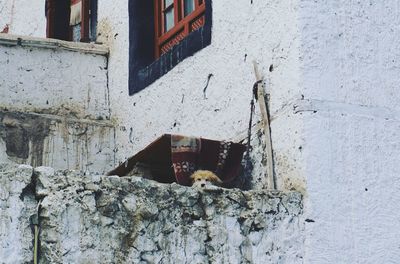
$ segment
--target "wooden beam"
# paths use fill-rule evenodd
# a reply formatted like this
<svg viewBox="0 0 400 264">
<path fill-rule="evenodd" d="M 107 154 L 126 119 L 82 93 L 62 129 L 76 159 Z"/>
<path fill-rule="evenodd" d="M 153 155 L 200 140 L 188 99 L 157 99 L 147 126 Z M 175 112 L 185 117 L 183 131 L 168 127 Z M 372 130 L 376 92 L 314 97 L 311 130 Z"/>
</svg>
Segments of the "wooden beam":
<svg viewBox="0 0 400 264">
<path fill-rule="evenodd" d="M 46 16 L 47 20 L 46 33 L 46 37 L 49 38 L 53 38 L 54 36 L 54 28 L 55 10 L 55 5 L 54 0 L 46 0 Z"/>
<path fill-rule="evenodd" d="M 267 165 L 266 163 L 267 170 L 266 172 L 267 176 L 267 180 L 268 188 L 276 190 L 277 188 L 276 177 L 274 167 L 274 163 L 272 145 L 272 141 L 270 125 L 269 119 L 268 104 L 265 100 L 264 82 L 263 77 L 259 72 L 257 63 L 254 60 L 253 63 L 256 80 L 258 82 L 257 93 L 260 111 L 261 113 L 262 121 L 265 135 L 266 147 L 265 151 L 267 156 Z"/>
<path fill-rule="evenodd" d="M 89 33 L 90 21 L 89 23 L 90 17 L 90 0 L 82 0 L 81 20 L 81 42 L 90 42 Z"/>
</svg>

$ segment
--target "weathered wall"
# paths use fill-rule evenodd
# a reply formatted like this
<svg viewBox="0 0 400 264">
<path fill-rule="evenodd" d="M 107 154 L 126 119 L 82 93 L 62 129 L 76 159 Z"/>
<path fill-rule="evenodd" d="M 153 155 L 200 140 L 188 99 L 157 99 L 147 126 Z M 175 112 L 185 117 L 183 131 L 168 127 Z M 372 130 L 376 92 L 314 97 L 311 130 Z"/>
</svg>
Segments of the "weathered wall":
<svg viewBox="0 0 400 264">
<path fill-rule="evenodd" d="M 222 1 L 213 2 L 213 29 L 212 44 L 192 57 L 187 59 L 166 75 L 143 91 L 131 97 L 127 97 L 128 65 L 128 0 L 115 2 L 99 1 L 98 19 L 98 42 L 106 44 L 110 50 L 108 65 L 108 79 L 111 116 L 119 125 L 116 131 L 116 161 L 121 162 L 147 145 L 162 133 L 177 133 L 219 139 L 244 138 L 249 116 L 249 102 L 254 81 L 253 60 L 258 61 L 261 72 L 268 76 L 267 85 L 272 100 L 271 105 L 274 113 L 284 105 L 293 100 L 301 97 L 298 85 L 298 36 L 296 20 L 297 2 L 265 1 L 236 2 L 227 5 Z M 81 109 L 85 102 L 92 100 L 84 109 L 91 114 L 105 114 L 108 109 L 99 109 L 105 104 L 95 104 L 96 98 L 103 98 L 103 89 L 98 93 L 98 86 L 102 87 L 105 79 L 97 77 L 83 86 L 85 92 L 81 91 L 75 80 L 68 78 L 74 83 L 59 84 L 59 80 L 65 80 L 73 74 L 68 66 L 64 74 L 56 73 L 53 80 L 56 85 L 43 92 L 52 91 L 49 103 L 46 97 L 33 98 L 30 102 L 24 100 L 26 93 L 20 85 L 13 83 L 9 84 L 15 93 L 5 101 L 10 104 L 18 103 L 26 109 L 31 103 L 33 108 L 38 106 L 56 110 L 62 105 L 67 107 L 69 112 Z M 293 124 L 290 117 L 279 115 L 280 120 L 272 125 L 280 127 L 273 130 L 279 174 L 285 175 L 280 178 L 279 185 L 300 185 L 304 190 L 301 154 L 287 139 L 291 138 L 298 140 L 301 129 L 300 123 Z M 97 71 L 96 67 L 84 68 L 97 63 L 90 60 L 77 66 L 89 76 L 97 76 L 91 71 Z M 32 84 L 41 87 L 41 78 L 36 77 L 37 72 L 31 72 Z M 209 73 L 213 74 L 205 95 L 203 92 Z M 81 56 L 67 53 L 70 61 L 80 60 Z M 33 25 L 42 24 L 42 17 L 38 15 Z M 35 55 L 35 49 L 24 54 L 28 57 Z M 284 127 L 285 133 L 274 133 Z M 266 187 L 261 180 L 258 189 Z M 13 79 L 20 73 L 12 71 Z M 77 102 L 79 104 L 70 106 L 69 101 Z M 56 89 L 67 85 L 70 89 Z M 61 67 L 54 63 L 48 67 Z M 232 28 L 239 20 L 241 24 Z M 270 89 L 271 85 L 280 89 Z M 12 55 L 18 62 L 19 57 Z M 60 56 L 58 52 L 51 56 Z M 257 170 L 256 175 L 263 174 Z M 13 69 L 5 66 L 8 71 Z M 60 58 L 59 63 L 64 63 Z M 33 96 L 28 93 L 28 98 Z"/>
<path fill-rule="evenodd" d="M 398 201 L 400 184 L 398 174 L 400 167 L 399 161 L 400 125 L 398 84 L 400 80 L 399 70 L 400 64 L 399 48 L 400 20 L 400 1 L 321 1 L 302 0 L 299 11 L 299 26 L 301 34 L 301 86 L 306 100 L 298 103 L 298 110 L 303 116 L 305 145 L 303 149 L 306 169 L 308 201 L 306 210 L 315 222 L 307 224 L 308 233 L 306 261 L 310 263 L 396 263 L 400 261 L 399 240 L 399 223 L 396 219 L 400 218 Z"/>
<path fill-rule="evenodd" d="M 397 173 L 400 169 L 398 164 L 399 122 L 399 95 L 397 91 L 399 62 L 399 1 L 322 1 L 302 0 L 280 1 L 213 1 L 213 33 L 211 45 L 180 64 L 165 76 L 138 94 L 128 98 L 128 1 L 99 1 L 99 40 L 110 46 L 109 72 L 110 98 L 112 117 L 117 119 L 119 126 L 116 133 L 118 144 L 116 161 L 121 161 L 146 145 L 160 134 L 167 132 L 196 135 L 220 139 L 235 138 L 247 128 L 249 104 L 254 77 L 251 61 L 256 58 L 262 71 L 267 77 L 267 90 L 270 94 L 273 144 L 280 187 L 306 190 L 306 213 L 309 220 L 306 227 L 305 262 L 311 263 L 396 262 L 400 259 L 397 240 L 399 227 L 395 219 L 399 217 L 396 202 L 399 186 Z M 211 78 L 205 100 L 203 90 L 209 73 L 215 76 Z M 258 147 L 255 153 L 263 153 Z M 258 164 L 258 176 L 262 169 Z"/>
<path fill-rule="evenodd" d="M 267 88 L 271 95 L 272 111 L 279 121 L 274 121 L 272 131 L 278 158 L 279 172 L 282 176 L 280 185 L 292 178 L 304 179 L 299 146 L 291 144 L 301 136 L 301 123 L 293 122 L 291 117 L 276 114 L 279 108 L 297 98 L 301 98 L 298 83 L 299 76 L 298 67 L 298 36 L 296 20 L 297 1 L 228 1 L 213 0 L 213 24 L 211 45 L 185 60 L 164 76 L 141 92 L 128 98 L 127 94 L 128 68 L 128 0 L 122 0 L 118 4 L 105 1 L 99 1 L 99 13 L 98 40 L 110 46 L 109 73 L 111 107 L 121 126 L 117 133 L 118 149 L 117 160 L 122 161 L 147 145 L 162 133 L 175 133 L 223 140 L 241 137 L 245 138 L 250 111 L 250 101 L 255 77 L 252 61 L 256 60 L 259 64 L 260 71 L 267 76 Z M 213 74 L 205 95 L 203 91 L 209 74 Z M 276 132 L 284 127 L 284 133 Z M 261 183 L 257 188 L 267 187 Z M 291 162 L 290 169 L 285 165 Z M 254 121 L 259 120 L 258 113 Z M 297 185 L 302 184 L 300 179 Z"/>
<path fill-rule="evenodd" d="M 104 173 L 112 169 L 115 165 L 115 131 L 114 126 L 110 120 L 110 112 L 107 76 L 107 48 L 100 47 L 92 44 L 72 44 L 67 42 L 15 36 L 1 34 L 0 39 L 0 98 L 0 161 L 21 163 L 36 166 L 46 165 L 55 167 L 59 169 L 75 169 L 94 172 Z"/>
<path fill-rule="evenodd" d="M 50 168 L 40 167 L 34 170 L 29 167 L 14 167 L 1 165 L 0 169 L 2 208 L 0 215 L 0 226 L 4 226 L 0 233 L 7 240 L 1 239 L 0 259 L 6 263 L 21 263 L 32 259 L 32 235 L 29 229 L 29 216 L 36 212 L 36 199 L 41 201 L 40 210 L 40 263 L 302 263 L 304 251 L 304 220 L 302 216 L 302 195 L 296 192 L 280 192 L 252 191 L 246 192 L 216 188 L 201 192 L 196 189 L 175 184 L 170 185 L 162 184 L 136 177 L 106 177 L 89 174 L 85 175 L 66 171 L 55 172 Z M 5 243 L 12 238 L 13 243 Z"/>
<path fill-rule="evenodd" d="M 54 115 L 47 115 L 32 113 L 27 113 L 12 111 L 0 111 L 0 161 L 22 164 L 30 164 L 34 166 L 53 166 L 59 169 L 73 169 L 88 172 L 106 173 L 115 167 L 114 143 L 115 131 L 114 127 L 110 122 L 71 118 Z"/>
<path fill-rule="evenodd" d="M 46 36 L 46 29 L 45 6 L 45 1 L 41 0 L 2 0 L 0 3 L 0 33 L 8 24 L 8 33 L 12 34 L 29 36 L 44 37 Z"/>
<path fill-rule="evenodd" d="M 397 262 L 400 258 L 396 244 L 398 225 L 392 220 L 398 217 L 395 199 L 399 185 L 397 178 L 400 136 L 397 132 L 399 125 L 399 94 L 396 89 L 399 82 L 399 38 L 399 5 L 397 1 L 272 1 L 213 1 L 213 44 L 186 60 L 145 90 L 129 98 L 125 98 L 126 91 L 114 89 L 111 94 L 111 106 L 125 102 L 122 107 L 115 107 L 115 112 L 124 128 L 117 134 L 120 145 L 118 159 L 122 160 L 147 144 L 160 133 L 172 132 L 224 139 L 234 137 L 246 128 L 251 87 L 254 80 L 251 62 L 254 58 L 259 62 L 262 72 L 268 76 L 267 87 L 271 99 L 272 133 L 276 166 L 281 188 L 306 189 L 307 205 L 306 210 L 310 220 L 307 225 L 306 261 L 310 263 L 363 262 Z M 100 3 L 100 16 L 104 24 L 98 29 L 107 33 L 109 42 L 114 49 L 110 59 L 110 83 L 116 87 L 126 87 L 128 71 L 126 60 L 128 40 L 127 12 L 122 12 L 128 1 L 121 1 L 121 8 L 105 1 Z M 207 100 L 202 96 L 208 73 L 214 74 L 207 91 Z"/>
<path fill-rule="evenodd" d="M 91 44 L 80 43 L 69 46 L 68 42 L 47 40 L 35 38 L 21 37 L 21 45 L 18 45 L 18 36 L 0 35 L 0 86 L 1 107 L 18 109 L 22 110 L 60 115 L 67 114 L 81 118 L 104 119 L 109 119 L 110 113 L 107 82 L 107 49 Z M 101 50 L 103 54 L 95 54 Z"/>
<path fill-rule="evenodd" d="M 307 182 L 308 190 L 307 217 L 316 222 L 307 224 L 308 239 L 306 261 L 316 263 L 355 263 L 376 263 L 382 261 L 386 263 L 396 263 L 400 261 L 399 242 L 400 231 L 398 227 L 400 215 L 398 202 L 400 198 L 400 182 L 398 178 L 400 149 L 400 124 L 399 119 L 386 119 L 376 115 L 374 110 L 363 107 L 358 108 L 354 106 L 351 111 L 346 111 L 347 106 L 328 108 L 325 103 L 322 108 L 314 107 L 310 109 L 318 110 L 318 115 L 305 117 L 306 123 L 309 128 L 307 140 L 307 168 L 313 176 L 308 178 Z M 313 127 L 322 127 L 322 131 L 312 131 Z M 323 146 L 318 149 L 314 146 Z M 362 114 L 356 112 L 361 110 Z"/>
<path fill-rule="evenodd" d="M 35 197 L 34 190 L 30 184 L 33 173 L 33 167 L 23 165 L 18 167 L 1 164 L 0 167 L 0 263 L 30 263 L 33 259 L 33 233 L 32 233 L 29 219 L 36 211 L 37 203 Z"/>
</svg>

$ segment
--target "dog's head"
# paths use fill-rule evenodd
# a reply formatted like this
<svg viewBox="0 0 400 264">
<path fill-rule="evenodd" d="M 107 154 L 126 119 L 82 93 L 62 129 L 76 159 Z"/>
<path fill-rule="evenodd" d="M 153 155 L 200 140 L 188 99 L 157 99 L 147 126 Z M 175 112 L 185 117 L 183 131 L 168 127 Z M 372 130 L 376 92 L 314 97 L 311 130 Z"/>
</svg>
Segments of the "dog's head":
<svg viewBox="0 0 400 264">
<path fill-rule="evenodd" d="M 218 186 L 222 184 L 222 182 L 219 177 L 212 172 L 207 170 L 199 170 L 195 172 L 190 176 L 190 177 L 192 181 L 192 186 L 197 187 L 204 188 L 208 186 L 214 185 Z"/>
</svg>

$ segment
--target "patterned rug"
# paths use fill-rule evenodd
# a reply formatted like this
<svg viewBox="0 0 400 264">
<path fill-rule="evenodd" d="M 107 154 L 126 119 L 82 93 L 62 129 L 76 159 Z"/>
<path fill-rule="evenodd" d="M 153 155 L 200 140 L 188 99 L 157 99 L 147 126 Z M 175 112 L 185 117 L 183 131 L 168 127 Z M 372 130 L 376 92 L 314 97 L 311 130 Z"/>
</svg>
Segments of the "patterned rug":
<svg viewBox="0 0 400 264">
<path fill-rule="evenodd" d="M 176 135 L 171 135 L 171 158 L 176 180 L 179 184 L 186 185 L 190 185 L 190 175 L 195 171 L 200 169 L 205 170 L 209 170 L 215 173 L 224 183 L 226 185 L 233 181 L 239 173 L 241 168 L 241 161 L 245 150 L 245 146 L 241 144 L 236 144 L 232 142 L 220 141 Z"/>
</svg>

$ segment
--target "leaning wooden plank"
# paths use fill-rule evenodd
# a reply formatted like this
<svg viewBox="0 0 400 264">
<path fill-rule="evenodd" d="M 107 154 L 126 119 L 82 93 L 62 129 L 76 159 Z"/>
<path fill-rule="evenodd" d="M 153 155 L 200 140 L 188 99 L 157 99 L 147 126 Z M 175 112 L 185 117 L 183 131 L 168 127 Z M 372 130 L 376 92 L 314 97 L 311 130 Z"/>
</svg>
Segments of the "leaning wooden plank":
<svg viewBox="0 0 400 264">
<path fill-rule="evenodd" d="M 270 127 L 269 116 L 267 106 L 267 102 L 265 101 L 264 82 L 263 78 L 260 73 L 258 69 L 257 62 L 253 61 L 254 70 L 257 83 L 257 93 L 259 105 L 260 110 L 264 129 L 266 145 L 267 165 L 266 163 L 267 171 L 267 178 L 268 188 L 276 190 L 277 188 L 273 157 L 272 144 L 272 140 Z"/>
</svg>

